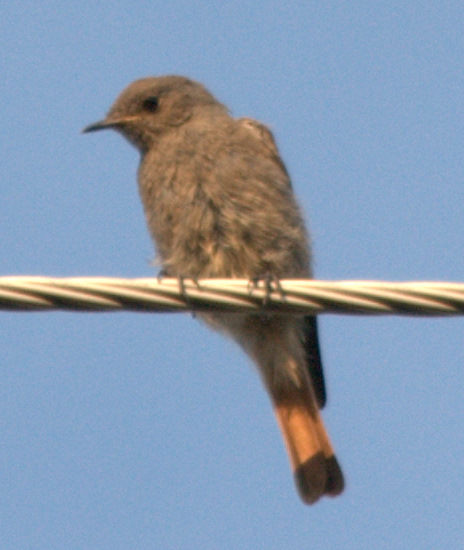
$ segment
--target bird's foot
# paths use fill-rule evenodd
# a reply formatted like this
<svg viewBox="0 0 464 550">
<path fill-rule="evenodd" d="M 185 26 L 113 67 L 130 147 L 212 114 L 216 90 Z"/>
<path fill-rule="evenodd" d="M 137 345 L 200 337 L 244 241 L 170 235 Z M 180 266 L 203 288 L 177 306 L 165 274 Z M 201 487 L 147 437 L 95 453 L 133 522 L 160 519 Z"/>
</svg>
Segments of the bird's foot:
<svg viewBox="0 0 464 550">
<path fill-rule="evenodd" d="M 264 293 L 262 305 L 266 307 L 269 303 L 270 297 L 273 291 L 278 291 L 282 298 L 284 294 L 278 277 L 268 272 L 263 275 L 263 276 L 251 278 L 249 282 L 249 291 L 252 292 L 252 290 L 258 288 L 260 282 L 262 281 L 264 284 Z"/>
</svg>

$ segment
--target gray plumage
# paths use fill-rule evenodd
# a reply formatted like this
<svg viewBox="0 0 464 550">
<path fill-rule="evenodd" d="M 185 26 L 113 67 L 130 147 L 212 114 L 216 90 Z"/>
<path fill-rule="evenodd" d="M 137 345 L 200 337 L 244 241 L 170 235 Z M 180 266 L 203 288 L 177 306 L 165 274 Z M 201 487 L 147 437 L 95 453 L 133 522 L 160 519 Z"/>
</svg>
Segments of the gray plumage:
<svg viewBox="0 0 464 550">
<path fill-rule="evenodd" d="M 166 76 L 135 81 L 122 92 L 104 120 L 87 127 L 86 131 L 113 128 L 120 132 L 140 150 L 141 158 L 138 174 L 139 189 L 145 211 L 148 227 L 155 242 L 164 273 L 171 276 L 199 278 L 207 277 L 274 278 L 306 278 L 312 275 L 308 237 L 287 173 L 272 135 L 267 127 L 249 118 L 236 119 L 200 84 L 184 77 Z M 343 478 L 318 412 L 325 402 L 325 389 L 318 347 L 316 319 L 270 314 L 264 312 L 256 315 L 210 313 L 201 316 L 208 324 L 232 336 L 254 360 L 271 397 L 276 415 L 284 437 L 301 496 L 305 502 L 312 503 L 324 494 L 338 495 L 343 489 Z"/>
</svg>

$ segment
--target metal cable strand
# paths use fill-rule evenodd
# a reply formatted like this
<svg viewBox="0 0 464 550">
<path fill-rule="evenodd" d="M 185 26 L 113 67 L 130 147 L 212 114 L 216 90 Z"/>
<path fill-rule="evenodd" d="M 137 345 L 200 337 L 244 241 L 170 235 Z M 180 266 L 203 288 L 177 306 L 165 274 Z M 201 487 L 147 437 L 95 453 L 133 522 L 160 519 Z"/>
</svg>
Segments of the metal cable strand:
<svg viewBox="0 0 464 550">
<path fill-rule="evenodd" d="M 126 279 L 98 277 L 83 277 L 57 278 L 34 276 L 0 276 L 0 309 L 23 311 L 63 310 L 84 311 L 127 311 L 168 312 L 194 310 L 249 311 L 265 310 L 292 313 L 399 314 L 429 316 L 464 314 L 464 283 L 434 282 L 407 282 L 399 283 L 372 281 L 339 281 L 335 282 L 287 279 L 275 282 L 260 281 L 256 284 L 244 279 L 206 279 L 200 280 L 164 278 Z"/>
</svg>

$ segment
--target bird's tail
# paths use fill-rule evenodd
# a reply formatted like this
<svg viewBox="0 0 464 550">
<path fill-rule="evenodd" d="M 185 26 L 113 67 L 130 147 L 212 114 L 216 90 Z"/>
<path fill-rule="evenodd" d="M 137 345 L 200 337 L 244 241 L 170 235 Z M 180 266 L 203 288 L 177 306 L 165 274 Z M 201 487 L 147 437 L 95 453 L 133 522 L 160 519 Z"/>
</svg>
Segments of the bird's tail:
<svg viewBox="0 0 464 550">
<path fill-rule="evenodd" d="M 336 458 L 317 406 L 315 397 L 308 381 L 308 386 L 300 387 L 295 386 L 287 387 L 284 391 L 270 392 L 275 412 L 285 443 L 299 493 L 303 501 L 308 504 L 312 504 L 325 494 L 335 496 L 343 492 L 344 484 L 343 474 Z"/>
<path fill-rule="evenodd" d="M 319 413 L 319 408 L 324 406 L 326 399 L 322 368 L 317 340 L 317 327 L 315 318 L 310 318 L 302 325 L 301 320 L 280 316 L 265 317 L 254 315 L 243 316 L 227 314 L 215 315 L 204 316 L 205 320 L 214 326 L 223 328 L 237 340 L 257 364 L 262 379 L 271 398 L 276 416 L 282 433 L 300 495 L 304 502 L 308 504 L 314 503 L 325 494 L 333 496 L 340 494 L 344 487 L 343 475 Z"/>
</svg>

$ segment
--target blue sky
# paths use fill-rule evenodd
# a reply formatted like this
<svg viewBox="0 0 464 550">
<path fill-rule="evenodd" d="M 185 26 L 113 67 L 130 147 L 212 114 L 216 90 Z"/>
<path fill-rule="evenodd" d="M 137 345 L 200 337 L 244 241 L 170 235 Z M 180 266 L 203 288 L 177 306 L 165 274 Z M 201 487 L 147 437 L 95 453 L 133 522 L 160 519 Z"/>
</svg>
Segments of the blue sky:
<svg viewBox="0 0 464 550">
<path fill-rule="evenodd" d="M 155 274 L 149 263 L 155 254 L 146 230 L 135 182 L 138 154 L 113 132 L 81 136 L 81 127 L 102 117 L 119 92 L 136 77 L 180 73 L 201 81 L 238 116 L 253 116 L 273 129 L 312 233 L 318 279 L 358 279 L 463 281 L 464 265 L 464 101 L 464 5 L 460 2 L 226 2 L 27 2 L 2 2 L 0 67 L 2 179 L 0 198 L 0 274 L 145 277 Z M 329 396 L 324 417 L 348 481 L 344 495 L 305 508 L 295 493 L 281 439 L 266 396 L 247 358 L 231 343 L 184 314 L 0 313 L 1 319 L 2 380 L 0 386 L 0 545 L 2 549 L 297 548 L 358 549 L 458 548 L 464 522 L 464 346 L 462 318 L 437 319 L 322 315 L 321 339 Z"/>
</svg>

